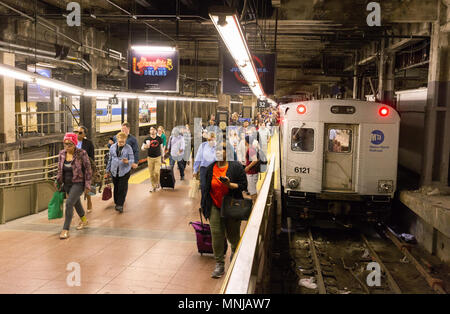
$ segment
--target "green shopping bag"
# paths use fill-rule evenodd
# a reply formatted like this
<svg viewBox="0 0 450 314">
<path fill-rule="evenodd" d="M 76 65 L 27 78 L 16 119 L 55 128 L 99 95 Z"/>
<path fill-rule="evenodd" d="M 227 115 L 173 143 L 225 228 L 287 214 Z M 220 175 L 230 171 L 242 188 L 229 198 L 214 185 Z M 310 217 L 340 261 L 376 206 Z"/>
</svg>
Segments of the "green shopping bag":
<svg viewBox="0 0 450 314">
<path fill-rule="evenodd" d="M 64 201 L 64 192 L 60 192 L 56 191 L 57 192 L 54 192 L 53 196 L 48 205 L 48 220 L 62 218 L 63 216 L 62 206 Z"/>
</svg>

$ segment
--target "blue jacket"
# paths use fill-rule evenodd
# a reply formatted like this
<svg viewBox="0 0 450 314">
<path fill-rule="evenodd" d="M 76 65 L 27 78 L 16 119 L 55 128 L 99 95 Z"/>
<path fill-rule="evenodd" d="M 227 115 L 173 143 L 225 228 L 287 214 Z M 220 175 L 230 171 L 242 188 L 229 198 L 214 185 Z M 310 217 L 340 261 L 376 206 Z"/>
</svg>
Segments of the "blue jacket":
<svg viewBox="0 0 450 314">
<path fill-rule="evenodd" d="M 123 148 L 118 158 L 117 153 L 118 144 L 116 143 L 111 145 L 108 163 L 106 168 L 106 172 L 111 174 L 113 177 L 117 177 L 117 169 L 119 169 L 119 178 L 125 175 L 131 170 L 131 166 L 133 159 L 134 161 L 134 156 L 133 151 L 130 145 L 126 144 Z M 130 161 L 128 164 L 123 163 L 121 159 L 126 158 Z"/>
<path fill-rule="evenodd" d="M 134 163 L 139 164 L 139 147 L 137 139 L 133 135 L 129 134 L 127 139 L 126 144 L 130 145 L 130 146 L 132 149 L 134 157 Z M 117 139 L 115 135 L 113 138 L 114 143 L 117 143 Z M 110 148 L 113 146 L 109 144 L 108 143 L 108 147 Z M 133 158 L 131 161 L 133 162 Z"/>
</svg>

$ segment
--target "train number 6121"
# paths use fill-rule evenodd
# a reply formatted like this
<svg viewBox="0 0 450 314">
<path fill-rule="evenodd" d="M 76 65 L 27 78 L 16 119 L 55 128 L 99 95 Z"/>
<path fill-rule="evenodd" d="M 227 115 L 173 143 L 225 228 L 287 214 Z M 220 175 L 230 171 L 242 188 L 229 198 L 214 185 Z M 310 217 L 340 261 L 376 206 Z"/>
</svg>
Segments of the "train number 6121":
<svg viewBox="0 0 450 314">
<path fill-rule="evenodd" d="M 295 167 L 294 169 L 295 173 L 299 173 L 308 174 L 310 173 L 310 168 L 304 167 Z"/>
</svg>

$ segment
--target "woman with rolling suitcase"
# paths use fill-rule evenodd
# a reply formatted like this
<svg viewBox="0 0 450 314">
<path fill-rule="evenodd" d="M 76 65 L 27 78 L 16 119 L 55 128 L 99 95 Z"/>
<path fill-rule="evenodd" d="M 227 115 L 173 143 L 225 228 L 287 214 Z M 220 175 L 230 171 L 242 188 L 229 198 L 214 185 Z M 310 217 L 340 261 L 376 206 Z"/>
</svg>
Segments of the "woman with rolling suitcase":
<svg viewBox="0 0 450 314">
<path fill-rule="evenodd" d="M 222 218 L 220 211 L 224 197 L 229 194 L 238 199 L 242 199 L 242 191 L 246 190 L 247 186 L 247 182 L 246 175 L 242 166 L 238 161 L 227 161 L 227 150 L 233 155 L 233 148 L 227 145 L 228 141 L 224 141 L 220 144 L 222 148 L 216 151 L 216 162 L 209 165 L 206 171 L 206 183 L 202 192 L 204 196 L 202 202 L 202 210 L 205 217 L 210 220 L 210 225 L 212 237 L 212 245 L 216 262 L 215 268 L 211 275 L 212 278 L 220 278 L 224 273 L 224 239 L 226 238 L 230 242 L 232 253 L 232 258 L 240 239 L 240 220 L 229 218 Z"/>
</svg>

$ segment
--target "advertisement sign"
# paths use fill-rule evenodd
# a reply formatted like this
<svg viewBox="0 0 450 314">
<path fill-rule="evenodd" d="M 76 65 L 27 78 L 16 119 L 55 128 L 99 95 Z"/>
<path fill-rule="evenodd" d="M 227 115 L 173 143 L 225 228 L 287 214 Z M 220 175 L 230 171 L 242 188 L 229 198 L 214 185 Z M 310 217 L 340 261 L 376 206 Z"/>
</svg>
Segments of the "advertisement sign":
<svg viewBox="0 0 450 314">
<path fill-rule="evenodd" d="M 169 92 L 178 92 L 179 59 L 178 51 L 166 51 L 162 52 L 152 51 L 137 51 L 132 49 L 130 52 L 129 69 L 129 89 L 134 90 Z"/>
<path fill-rule="evenodd" d="M 28 83 L 27 86 L 27 101 L 30 102 L 49 102 L 51 101 L 50 96 L 50 88 L 45 87 L 41 87 L 40 85 L 32 83 Z M 51 78 L 51 69 L 46 68 L 42 68 L 36 67 L 36 73 L 42 76 L 49 78 Z M 35 72 L 35 66 L 28 66 L 27 70 L 30 72 Z"/>
<path fill-rule="evenodd" d="M 156 117 L 157 111 L 156 113 L 157 105 L 157 101 L 158 100 L 155 99 L 151 100 L 140 100 L 139 103 L 139 124 L 140 126 L 147 125 L 156 125 L 157 122 Z"/>
<path fill-rule="evenodd" d="M 223 59 L 223 66 L 222 89 L 224 94 L 246 94 L 251 95 L 252 93 L 240 71 L 229 53 L 225 53 Z M 276 62 L 276 54 L 253 54 L 253 60 L 265 93 L 268 95 L 273 95 L 274 93 L 275 74 Z"/>
</svg>

